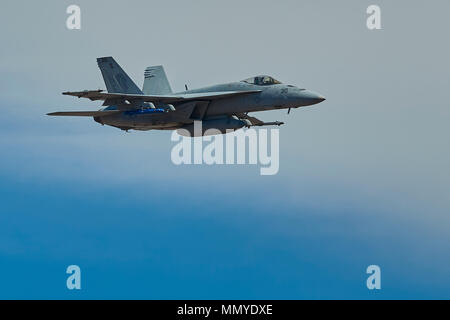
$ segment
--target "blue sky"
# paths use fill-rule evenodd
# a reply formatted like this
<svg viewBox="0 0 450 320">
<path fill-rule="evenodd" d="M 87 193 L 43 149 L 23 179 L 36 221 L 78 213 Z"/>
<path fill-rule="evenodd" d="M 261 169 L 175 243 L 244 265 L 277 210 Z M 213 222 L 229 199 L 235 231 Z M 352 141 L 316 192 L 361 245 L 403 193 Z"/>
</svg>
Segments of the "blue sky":
<svg viewBox="0 0 450 320">
<path fill-rule="evenodd" d="M 245 299 L 343 299 L 450 298 L 449 248 L 450 173 L 448 87 L 450 46 L 445 42 L 448 2 L 436 1 L 431 4 L 381 1 L 383 31 L 367 31 L 365 10 L 371 2 L 349 0 L 345 5 L 322 1 L 245 2 L 236 9 L 239 2 L 135 2 L 131 5 L 78 1 L 82 11 L 82 31 L 70 31 L 65 28 L 65 8 L 72 3 L 63 1 L 34 4 L 7 0 L 0 14 L 2 47 L 0 54 L 1 81 L 0 156 L 0 299 L 32 298 Z M 101 126 L 89 119 L 53 119 L 44 114 L 56 110 L 96 109 L 99 104 L 61 96 L 61 91 L 104 88 L 95 58 L 112 54 L 138 85 L 142 84 L 144 67 L 163 63 L 174 90 L 181 90 L 186 82 L 192 87 L 242 79 L 265 72 L 280 80 L 321 92 L 328 98 L 320 106 L 292 111 L 288 117 L 283 110 L 261 114 L 263 120 L 281 120 L 287 123 L 280 131 L 280 172 L 274 176 L 260 176 L 257 166 L 174 166 L 170 160 L 171 142 L 169 132 L 125 132 Z M 74 263 L 82 269 L 82 291 L 67 291 L 65 268 Z M 368 291 L 365 285 L 367 265 L 378 264 L 382 271 L 382 290 Z M 115 39 L 126 39 L 131 46 Z"/>
</svg>

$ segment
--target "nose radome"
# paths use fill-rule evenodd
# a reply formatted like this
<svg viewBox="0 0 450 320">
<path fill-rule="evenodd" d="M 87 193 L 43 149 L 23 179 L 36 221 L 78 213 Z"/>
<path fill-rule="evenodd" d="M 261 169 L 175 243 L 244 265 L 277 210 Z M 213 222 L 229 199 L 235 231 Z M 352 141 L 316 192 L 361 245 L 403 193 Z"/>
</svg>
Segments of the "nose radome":
<svg viewBox="0 0 450 320">
<path fill-rule="evenodd" d="M 312 91 L 306 90 L 302 92 L 302 94 L 309 104 L 316 104 L 324 101 L 326 98 L 320 94 Z"/>
<path fill-rule="evenodd" d="M 319 96 L 317 99 L 317 103 L 318 103 L 322 102 L 326 100 L 326 98 L 322 96 Z"/>
</svg>

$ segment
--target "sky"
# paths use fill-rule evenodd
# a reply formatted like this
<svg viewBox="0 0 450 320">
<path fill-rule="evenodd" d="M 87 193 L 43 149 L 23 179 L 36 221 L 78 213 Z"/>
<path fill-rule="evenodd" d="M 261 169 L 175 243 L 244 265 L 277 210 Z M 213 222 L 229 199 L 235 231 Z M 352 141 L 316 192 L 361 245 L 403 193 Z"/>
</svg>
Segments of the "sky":
<svg viewBox="0 0 450 320">
<path fill-rule="evenodd" d="M 450 299 L 450 115 L 449 102 L 450 72 L 447 14 L 450 2 L 441 0 L 426 3 L 419 1 L 199 1 L 39 1 L 2 1 L 0 13 L 0 111 L 0 299 Z M 285 110 L 258 113 L 259 119 L 286 122 L 280 129 L 280 169 L 277 175 L 261 176 L 256 165 L 174 165 L 171 161 L 171 132 L 125 132 L 96 123 L 88 118 L 47 118 L 48 111 L 98 110 L 98 103 L 61 95 L 62 91 L 105 88 L 95 58 L 111 55 L 140 87 L 145 67 L 163 64 L 174 91 L 239 80 L 266 73 L 283 82 L 322 93 L 328 100 L 316 106 L 292 110 L 288 116 Z M 66 267 L 75 264 L 81 267 L 82 290 L 66 289 Z M 81 7 L 81 30 L 66 29 L 67 7 L 73 3 Z M 366 8 L 372 4 L 380 5 L 382 30 L 368 30 Z M 381 267 L 381 290 L 368 290 L 366 269 L 370 264 Z"/>
</svg>

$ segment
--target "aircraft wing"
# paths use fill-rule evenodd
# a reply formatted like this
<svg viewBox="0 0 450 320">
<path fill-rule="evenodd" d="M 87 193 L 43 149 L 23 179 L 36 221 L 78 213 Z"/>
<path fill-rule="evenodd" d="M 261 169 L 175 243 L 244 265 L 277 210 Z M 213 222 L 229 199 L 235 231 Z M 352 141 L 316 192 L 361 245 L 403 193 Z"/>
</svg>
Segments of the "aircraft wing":
<svg viewBox="0 0 450 320">
<path fill-rule="evenodd" d="M 261 92 L 261 90 L 233 91 L 213 92 L 195 93 L 172 95 L 147 95 L 135 94 L 113 93 L 107 93 L 102 90 L 83 90 L 85 91 L 67 92 L 63 92 L 63 95 L 68 95 L 75 96 L 79 98 L 87 98 L 93 101 L 98 100 L 118 99 L 130 101 L 131 100 L 139 100 L 145 102 L 150 102 L 173 103 L 182 101 L 184 102 L 192 100 L 207 101 L 229 97 Z"/>
<path fill-rule="evenodd" d="M 194 93 L 186 94 L 182 95 L 184 101 L 185 100 L 190 100 L 209 101 L 224 98 L 243 95 L 248 94 L 261 92 L 261 90 L 247 90 L 245 91 L 232 91 L 214 92 Z"/>
<path fill-rule="evenodd" d="M 61 112 L 57 112 L 49 113 L 46 115 L 53 116 L 87 116 L 91 117 L 102 116 L 111 115 L 113 114 L 123 112 L 119 110 L 108 110 L 106 111 L 77 111 Z"/>
</svg>

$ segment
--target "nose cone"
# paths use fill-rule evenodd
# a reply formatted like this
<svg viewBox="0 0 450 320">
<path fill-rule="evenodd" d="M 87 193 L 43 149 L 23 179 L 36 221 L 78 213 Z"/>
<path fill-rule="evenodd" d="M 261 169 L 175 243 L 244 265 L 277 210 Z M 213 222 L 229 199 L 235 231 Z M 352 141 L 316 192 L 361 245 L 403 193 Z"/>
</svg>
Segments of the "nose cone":
<svg viewBox="0 0 450 320">
<path fill-rule="evenodd" d="M 300 92 L 300 98 L 303 106 L 304 105 L 312 105 L 317 104 L 327 99 L 320 94 L 316 93 L 312 91 L 306 90 L 304 90 Z"/>
</svg>

